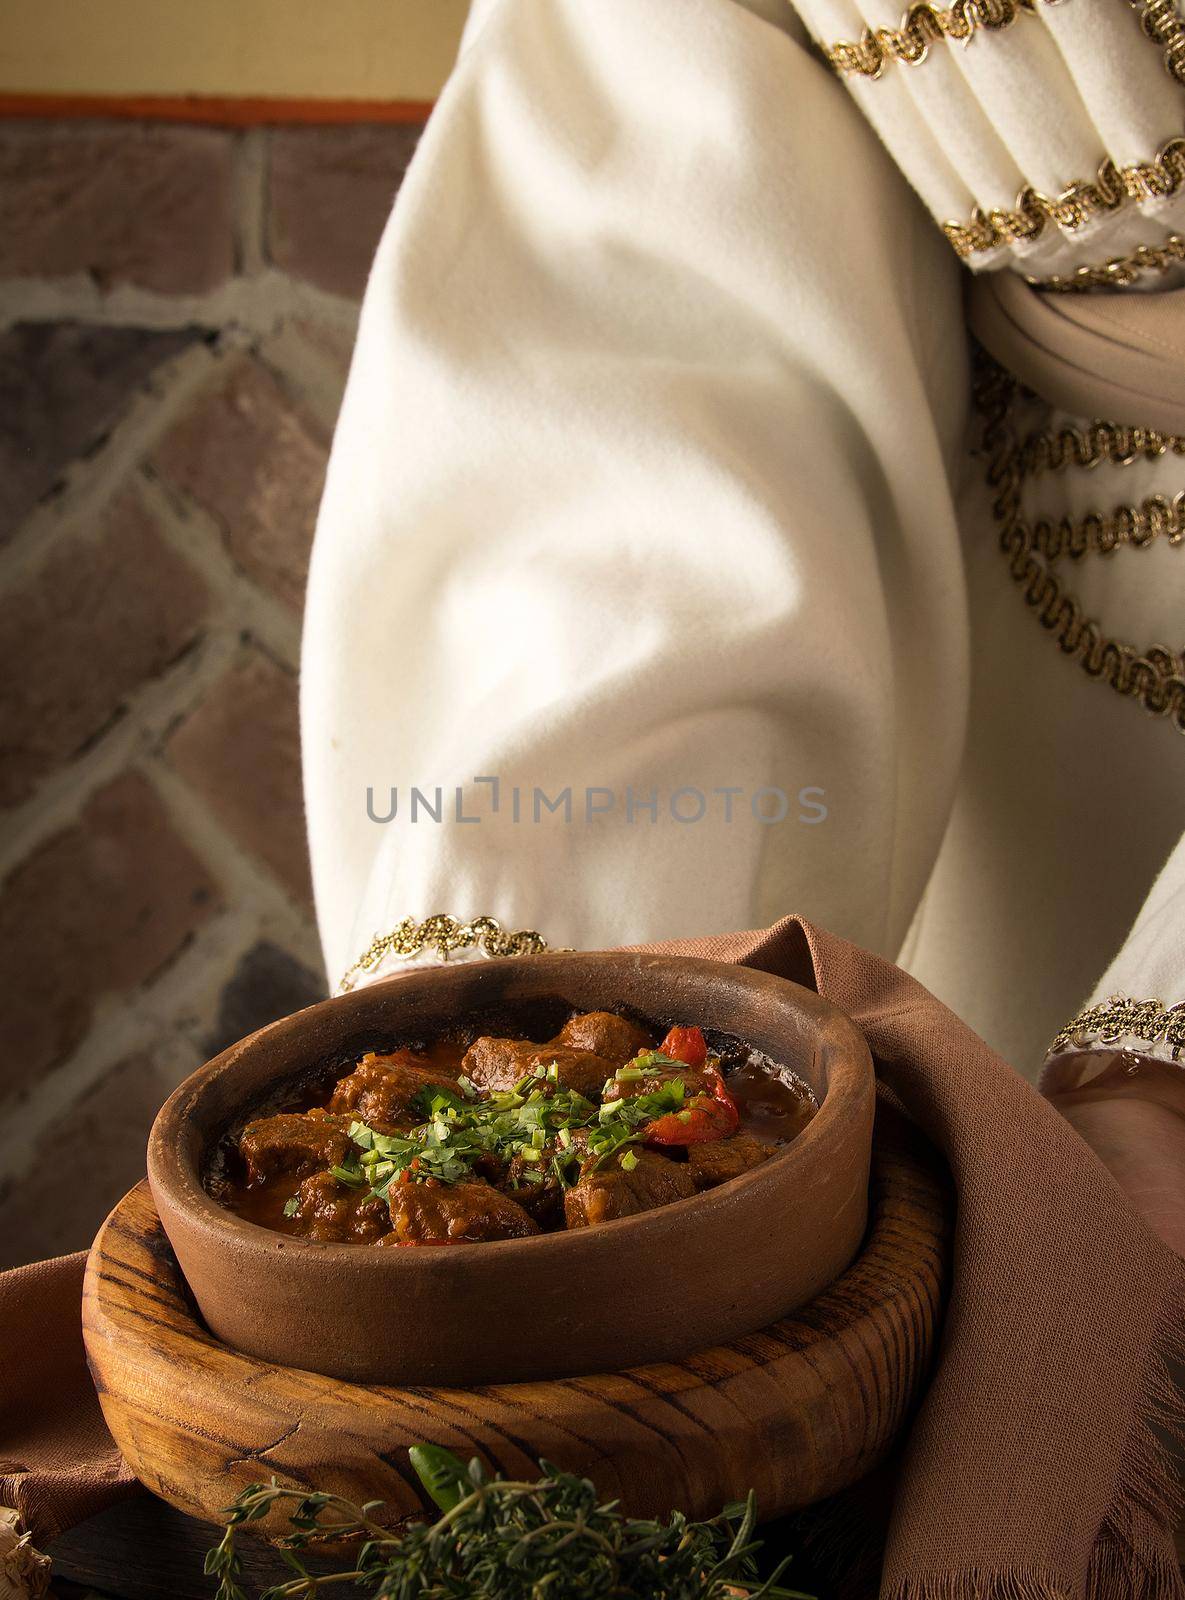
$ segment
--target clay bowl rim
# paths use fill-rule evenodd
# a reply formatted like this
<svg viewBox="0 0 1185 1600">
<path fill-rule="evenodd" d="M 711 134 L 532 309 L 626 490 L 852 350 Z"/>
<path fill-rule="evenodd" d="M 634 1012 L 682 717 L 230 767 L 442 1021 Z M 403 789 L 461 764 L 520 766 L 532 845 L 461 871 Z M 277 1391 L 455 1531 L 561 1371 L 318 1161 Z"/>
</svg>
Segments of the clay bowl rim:
<svg viewBox="0 0 1185 1600">
<path fill-rule="evenodd" d="M 289 1035 L 314 1013 L 324 1015 L 366 994 L 389 993 L 389 984 L 455 969 L 461 965 L 415 968 L 350 993 L 330 997 L 269 1024 L 227 1048 L 184 1079 L 160 1109 L 150 1131 L 147 1161 L 149 1184 L 155 1199 L 158 1189 L 209 1241 L 266 1254 L 283 1252 L 286 1263 L 355 1266 L 363 1258 L 385 1263 L 384 1272 L 452 1273 L 478 1250 L 484 1262 L 497 1250 L 509 1265 L 512 1251 L 542 1265 L 546 1256 L 595 1247 L 607 1236 L 623 1239 L 675 1224 L 693 1208 L 702 1209 L 762 1187 L 781 1189 L 786 1166 L 807 1161 L 812 1147 L 833 1135 L 837 1118 L 875 1092 L 875 1074 L 867 1042 L 855 1023 L 829 1000 L 793 980 L 755 968 L 693 957 L 632 952 L 578 952 L 483 959 L 482 968 L 522 968 L 526 960 L 541 975 L 563 972 L 559 963 L 594 961 L 608 972 L 624 961 L 641 958 L 651 967 L 676 966 L 708 979 L 717 974 L 753 987 L 792 990 L 799 1009 L 808 1012 L 811 1024 L 832 1034 L 833 1058 L 828 1064 L 828 1088 L 808 1126 L 771 1159 L 719 1186 L 651 1210 L 576 1230 L 560 1230 L 521 1238 L 461 1243 L 444 1250 L 376 1250 L 374 1246 L 307 1239 L 282 1233 L 236 1215 L 208 1194 L 201 1177 L 210 1153 L 235 1118 L 223 1119 L 223 1132 L 212 1138 L 203 1135 L 190 1156 L 185 1118 L 210 1084 L 234 1069 L 239 1060 L 279 1032 Z M 276 1070 L 276 1084 L 298 1077 L 301 1068 L 289 1065 Z M 506 1007 L 529 1004 L 530 996 L 515 996 Z M 252 1094 L 254 1102 L 266 1099 L 266 1088 Z"/>
</svg>

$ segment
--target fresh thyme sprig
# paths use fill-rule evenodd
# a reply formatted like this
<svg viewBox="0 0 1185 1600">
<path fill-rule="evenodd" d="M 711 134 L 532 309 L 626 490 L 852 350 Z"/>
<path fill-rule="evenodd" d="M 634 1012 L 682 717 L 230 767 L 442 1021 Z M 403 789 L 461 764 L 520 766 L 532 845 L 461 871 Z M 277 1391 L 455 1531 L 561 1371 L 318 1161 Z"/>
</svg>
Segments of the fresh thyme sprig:
<svg viewBox="0 0 1185 1600">
<path fill-rule="evenodd" d="M 249 1486 L 228 1510 L 228 1523 L 220 1543 L 207 1553 L 205 1572 L 220 1579 L 215 1600 L 251 1600 L 241 1584 L 242 1566 L 236 1545 L 238 1530 L 287 1501 L 293 1505 L 288 1519 L 293 1530 L 281 1550 L 295 1577 L 265 1590 L 258 1600 L 310 1600 L 329 1586 L 351 1583 L 370 1600 L 726 1600 L 811 1600 L 779 1584 L 788 1560 L 763 1581 L 757 1575 L 756 1507 L 753 1494 L 708 1521 L 692 1522 L 676 1511 L 665 1523 L 627 1518 L 615 1502 L 600 1502 L 593 1483 L 541 1461 L 539 1480 L 530 1482 L 490 1477 L 477 1459 L 466 1465 L 439 1446 L 417 1446 L 409 1452 L 414 1469 L 442 1515 L 395 1533 L 378 1522 L 379 1501 L 359 1506 L 339 1496 L 270 1484 Z M 326 1540 L 353 1542 L 354 1552 L 337 1573 L 313 1575 L 301 1558 L 301 1552 Z"/>
</svg>

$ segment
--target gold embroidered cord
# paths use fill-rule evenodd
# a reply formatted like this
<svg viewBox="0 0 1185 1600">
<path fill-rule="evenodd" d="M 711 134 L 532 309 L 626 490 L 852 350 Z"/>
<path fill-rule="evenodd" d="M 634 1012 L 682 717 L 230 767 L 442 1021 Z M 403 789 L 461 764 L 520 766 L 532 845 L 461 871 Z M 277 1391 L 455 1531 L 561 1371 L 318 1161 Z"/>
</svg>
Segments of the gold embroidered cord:
<svg viewBox="0 0 1185 1600">
<path fill-rule="evenodd" d="M 983 421 L 981 446 L 988 459 L 987 482 L 994 492 L 993 515 L 999 528 L 1001 552 L 1007 557 L 1010 574 L 1025 602 L 1065 654 L 1075 660 L 1089 677 L 1106 683 L 1120 695 L 1138 701 L 1150 715 L 1168 718 L 1177 731 L 1185 735 L 1185 655 L 1160 644 L 1143 651 L 1103 633 L 1098 623 L 1086 616 L 1076 599 L 1067 594 L 1042 553 L 1035 546 L 1033 531 L 1022 518 L 1020 500 L 1025 474 L 1025 450 L 1016 443 L 1011 419 L 1018 383 L 981 350 L 977 355 L 975 400 Z M 1120 430 L 1109 424 L 1096 424 L 1107 439 L 1138 432 L 1146 436 L 1150 430 Z M 1046 440 L 1060 436 L 1039 435 Z"/>
<path fill-rule="evenodd" d="M 350 967 L 339 982 L 338 993 L 350 992 L 362 974 L 372 972 L 386 956 L 413 957 L 432 949 L 444 960 L 459 949 L 478 948 L 488 957 L 517 956 L 541 953 L 550 950 L 547 941 L 534 930 L 506 931 L 493 917 L 483 916 L 464 923 L 446 914 L 436 914 L 420 922 L 409 916 L 388 933 L 376 936 L 364 952 Z"/>
<path fill-rule="evenodd" d="M 1185 542 L 1185 490 L 1170 498 L 1159 495 L 1148 496 L 1138 505 L 1121 504 L 1108 513 L 1091 512 L 1078 519 L 1069 516 L 1034 518 L 1031 527 L 1032 548 L 1051 564 L 1064 556 L 1077 561 L 1089 554 L 1111 555 L 1123 544 L 1142 550 L 1160 537 L 1174 547 Z"/>
<path fill-rule="evenodd" d="M 1031 277 L 1026 280 L 1035 287 L 1062 292 L 1081 292 L 1096 288 L 1124 287 L 1136 282 L 1145 273 L 1164 273 L 1185 262 L 1185 236 L 1172 234 L 1162 244 L 1154 246 L 1140 246 L 1124 256 L 1113 257 L 1101 266 L 1082 265 L 1069 274 L 1041 279 Z"/>
<path fill-rule="evenodd" d="M 858 41 L 843 40 L 824 46 L 824 53 L 835 71 L 878 79 L 889 62 L 918 66 L 927 59 L 931 44 L 945 39 L 966 42 L 978 31 L 998 32 L 1010 26 L 1022 15 L 1036 11 L 1036 0 L 958 0 L 950 7 L 936 5 L 927 0 L 916 0 L 903 15 L 899 28 L 866 28 Z M 1043 0 L 1048 4 L 1058 4 L 1062 0 Z"/>
<path fill-rule="evenodd" d="M 1165 70 L 1179 83 L 1185 86 L 1185 26 L 1176 11 L 1174 0 L 1127 0 L 1137 13 L 1142 29 L 1148 38 L 1163 49 Z"/>
<path fill-rule="evenodd" d="M 1059 1032 L 1048 1048 L 1047 1055 L 1073 1049 L 1088 1048 L 1097 1044 L 1114 1045 L 1127 1036 L 1151 1046 L 1163 1045 L 1168 1046 L 1173 1060 L 1179 1060 L 1185 1048 L 1185 1002 L 1167 1008 L 1158 998 L 1138 1000 L 1123 996 L 1114 996 L 1104 1002 L 1086 1007 Z"/>
<path fill-rule="evenodd" d="M 959 256 L 965 258 L 1003 245 L 1037 239 L 1050 223 L 1072 233 L 1092 220 L 1133 202 L 1172 197 L 1185 187 L 1185 138 L 1171 139 L 1151 160 L 1120 168 L 1107 157 L 1100 164 L 1093 180 L 1078 180 L 1053 197 L 1028 186 L 1019 193 L 1013 210 L 975 208 L 968 222 L 949 221 L 942 229 Z"/>
<path fill-rule="evenodd" d="M 1084 430 L 1069 425 L 1054 432 L 1041 431 L 1030 434 L 1019 448 L 1018 466 L 1024 477 L 1060 471 L 1071 465 L 1092 470 L 1103 462 L 1126 467 L 1136 462 L 1159 459 L 1167 454 L 1185 455 L 1185 437 L 1140 427 L 1132 427 L 1104 422 L 1093 422 Z"/>
</svg>

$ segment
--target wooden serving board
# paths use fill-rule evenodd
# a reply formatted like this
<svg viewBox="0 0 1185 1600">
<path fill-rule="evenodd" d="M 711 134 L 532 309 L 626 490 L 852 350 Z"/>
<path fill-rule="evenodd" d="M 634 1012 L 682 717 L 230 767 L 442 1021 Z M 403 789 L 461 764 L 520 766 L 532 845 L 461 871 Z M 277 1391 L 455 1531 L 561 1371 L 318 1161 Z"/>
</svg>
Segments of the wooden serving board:
<svg viewBox="0 0 1185 1600">
<path fill-rule="evenodd" d="M 185 1512 L 214 1521 L 246 1485 L 268 1479 L 386 1502 L 393 1521 L 423 1509 L 405 1452 L 415 1442 L 437 1443 L 514 1476 L 532 1473 L 538 1456 L 587 1475 L 636 1515 L 664 1514 L 675 1506 L 694 1516 L 709 1515 L 752 1486 L 764 1518 L 811 1503 L 857 1480 L 883 1457 L 921 1391 L 933 1355 L 946 1280 L 951 1208 L 945 1180 L 906 1129 L 881 1112 L 874 1149 L 871 1222 L 863 1253 L 829 1290 L 789 1320 L 682 1360 L 589 1377 L 462 1389 L 365 1387 L 249 1358 L 217 1342 L 200 1323 L 144 1183 L 132 1191 L 109 1217 L 91 1252 L 82 1303 L 87 1352 L 107 1422 L 129 1466 L 149 1489 Z M 613 1317 L 613 1305 L 589 1305 L 588 1315 Z M 481 1338 L 481 1306 L 473 1307 L 473 1334 Z M 695 1243 L 688 1238 L 687 1271 L 695 1271 Z M 622 1293 L 646 1293 L 646 1285 L 622 1285 Z M 382 1316 L 376 1305 L 359 1307 L 359 1315 Z M 284 1531 L 264 1521 L 262 1533 Z"/>
</svg>

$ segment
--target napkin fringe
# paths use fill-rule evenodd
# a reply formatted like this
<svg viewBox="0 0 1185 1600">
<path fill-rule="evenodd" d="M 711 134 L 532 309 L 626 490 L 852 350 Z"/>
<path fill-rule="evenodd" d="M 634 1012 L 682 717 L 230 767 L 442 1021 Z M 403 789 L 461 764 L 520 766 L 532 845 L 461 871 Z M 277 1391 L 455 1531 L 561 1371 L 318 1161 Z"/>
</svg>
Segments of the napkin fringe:
<svg viewBox="0 0 1185 1600">
<path fill-rule="evenodd" d="M 1114 1499 L 1098 1533 L 1083 1591 L 1067 1589 L 1064 1577 L 1040 1571 L 1005 1573 L 973 1569 L 908 1577 L 883 1594 L 883 1600 L 1079 1600 L 1149 1600 L 1185 1600 L 1185 1583 L 1172 1546 L 1172 1534 L 1185 1508 L 1185 1486 L 1181 1485 L 1173 1451 L 1185 1448 L 1185 1399 L 1180 1376 L 1185 1370 L 1185 1284 L 1182 1280 L 1171 1289 L 1141 1386 L 1140 1400 L 1122 1452 Z"/>
<path fill-rule="evenodd" d="M 1140 1402 L 1124 1448 L 1115 1498 L 1097 1538 L 1087 1580 L 1086 1600 L 1109 1600 L 1120 1594 L 1135 1600 L 1181 1600 L 1185 1595 L 1185 1585 L 1170 1539 L 1185 1509 L 1185 1492 L 1175 1458 L 1185 1447 L 1185 1393 L 1180 1386 L 1185 1367 L 1185 1281 L 1179 1279 L 1170 1292 L 1142 1382 Z"/>
<path fill-rule="evenodd" d="M 1061 1579 L 1052 1574 L 1030 1572 L 1026 1573 L 1004 1574 L 997 1571 L 987 1572 L 981 1569 L 965 1569 L 956 1573 L 935 1574 L 905 1580 L 891 1591 L 891 1600 L 1075 1600 Z M 1117 1593 L 1113 1592 L 1109 1600 L 1117 1600 Z"/>
</svg>

